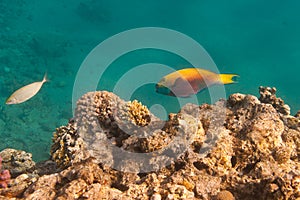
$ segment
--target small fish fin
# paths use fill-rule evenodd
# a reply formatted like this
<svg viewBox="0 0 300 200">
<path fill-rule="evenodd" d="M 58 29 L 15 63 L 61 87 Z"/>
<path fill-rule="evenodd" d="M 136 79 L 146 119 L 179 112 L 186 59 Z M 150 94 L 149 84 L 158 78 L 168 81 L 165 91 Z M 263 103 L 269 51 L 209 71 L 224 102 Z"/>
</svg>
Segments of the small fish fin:
<svg viewBox="0 0 300 200">
<path fill-rule="evenodd" d="M 220 77 L 220 81 L 222 84 L 226 84 L 237 83 L 236 78 L 237 77 L 239 77 L 239 75 L 235 74 L 220 74 L 219 77 Z"/>
<path fill-rule="evenodd" d="M 47 72 L 46 72 L 43 78 L 42 82 L 44 83 L 45 82 L 49 82 L 51 80 L 48 79 Z"/>
</svg>

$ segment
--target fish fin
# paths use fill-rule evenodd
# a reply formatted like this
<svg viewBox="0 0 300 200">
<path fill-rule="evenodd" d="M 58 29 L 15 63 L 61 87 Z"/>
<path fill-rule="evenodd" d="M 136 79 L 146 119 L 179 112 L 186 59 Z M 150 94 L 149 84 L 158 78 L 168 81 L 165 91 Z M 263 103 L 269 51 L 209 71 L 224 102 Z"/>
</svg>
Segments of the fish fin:
<svg viewBox="0 0 300 200">
<path fill-rule="evenodd" d="M 236 78 L 237 77 L 239 77 L 239 75 L 235 74 L 220 74 L 219 77 L 220 77 L 220 81 L 222 84 L 226 84 L 237 83 Z"/>
<path fill-rule="evenodd" d="M 43 83 L 51 81 L 48 79 L 47 73 L 47 71 L 44 76 L 42 81 Z"/>
</svg>

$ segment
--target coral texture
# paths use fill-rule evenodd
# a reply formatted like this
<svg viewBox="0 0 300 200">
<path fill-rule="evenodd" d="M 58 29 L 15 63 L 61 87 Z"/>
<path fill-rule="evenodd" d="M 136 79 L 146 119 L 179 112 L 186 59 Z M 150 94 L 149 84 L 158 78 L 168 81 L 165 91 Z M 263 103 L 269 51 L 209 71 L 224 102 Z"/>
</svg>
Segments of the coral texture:
<svg viewBox="0 0 300 200">
<path fill-rule="evenodd" d="M 221 100 L 212 105 L 204 104 L 199 106 L 190 104 L 185 105 L 177 114 L 170 114 L 168 121 L 162 121 L 151 114 L 147 108 L 137 101 L 127 102 L 110 92 L 102 91 L 87 93 L 79 99 L 74 118 L 70 120 L 68 124 L 57 129 L 54 135 L 51 153 L 51 158 L 57 166 L 50 161 L 35 166 L 38 176 L 22 174 L 16 178 L 18 183 L 0 191 L 0 196 L 25 199 L 38 199 L 46 196 L 50 199 L 146 199 L 154 200 L 165 199 L 241 199 L 246 200 L 259 199 L 300 199 L 300 139 L 299 112 L 294 116 L 290 115 L 289 107 L 280 98 L 276 97 L 276 89 L 267 87 L 260 87 L 260 97 L 242 94 L 233 94 L 226 100 Z M 46 173 L 40 173 L 44 167 L 50 170 Z"/>
<path fill-rule="evenodd" d="M 0 155 L 0 188 L 6 188 L 9 183 L 11 176 L 9 170 L 2 170 L 2 158 Z"/>
<path fill-rule="evenodd" d="M 13 178 L 16 177 L 21 174 L 28 173 L 32 173 L 35 169 L 35 163 L 36 162 L 32 161 L 32 156 L 31 154 L 24 151 L 7 148 L 7 149 L 4 150 L 0 152 L 0 156 L 2 157 L 4 164 L 3 162 L 3 166 L 7 169 L 10 169 L 10 173 Z"/>
</svg>

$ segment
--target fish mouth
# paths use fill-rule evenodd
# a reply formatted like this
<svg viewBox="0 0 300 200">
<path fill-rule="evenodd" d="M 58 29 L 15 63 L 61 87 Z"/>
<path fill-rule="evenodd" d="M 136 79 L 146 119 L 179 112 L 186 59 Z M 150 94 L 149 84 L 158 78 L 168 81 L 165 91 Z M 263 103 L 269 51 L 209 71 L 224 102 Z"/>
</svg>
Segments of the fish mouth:
<svg viewBox="0 0 300 200">
<path fill-rule="evenodd" d="M 154 86 L 156 87 L 156 92 L 162 94 L 171 96 L 175 96 L 175 94 L 167 87 L 162 84 L 158 83 Z"/>
<path fill-rule="evenodd" d="M 163 89 L 163 85 L 159 83 L 158 82 L 155 86 L 156 92 L 159 92 L 161 89 L 162 87 Z"/>
<path fill-rule="evenodd" d="M 13 100 L 10 98 L 8 98 L 5 102 L 6 106 L 7 105 L 13 104 Z"/>
<path fill-rule="evenodd" d="M 155 85 L 156 90 L 162 87 L 162 85 L 158 83 Z"/>
<path fill-rule="evenodd" d="M 162 89 L 166 87 L 162 85 L 163 84 L 158 83 L 155 85 L 156 91 L 157 92 L 158 92 L 162 90 Z"/>
</svg>

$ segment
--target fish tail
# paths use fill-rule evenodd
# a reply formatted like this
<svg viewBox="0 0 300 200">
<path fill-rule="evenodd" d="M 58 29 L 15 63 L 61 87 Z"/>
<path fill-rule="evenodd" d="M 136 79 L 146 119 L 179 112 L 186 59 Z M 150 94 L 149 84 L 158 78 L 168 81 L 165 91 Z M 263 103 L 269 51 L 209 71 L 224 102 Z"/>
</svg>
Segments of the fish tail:
<svg viewBox="0 0 300 200">
<path fill-rule="evenodd" d="M 42 82 L 44 83 L 45 82 L 49 82 L 48 75 L 47 77 L 47 72 L 46 72 L 43 78 Z"/>
<path fill-rule="evenodd" d="M 220 74 L 219 77 L 220 77 L 220 81 L 222 84 L 226 84 L 237 83 L 236 78 L 240 76 L 236 74 Z"/>
</svg>

